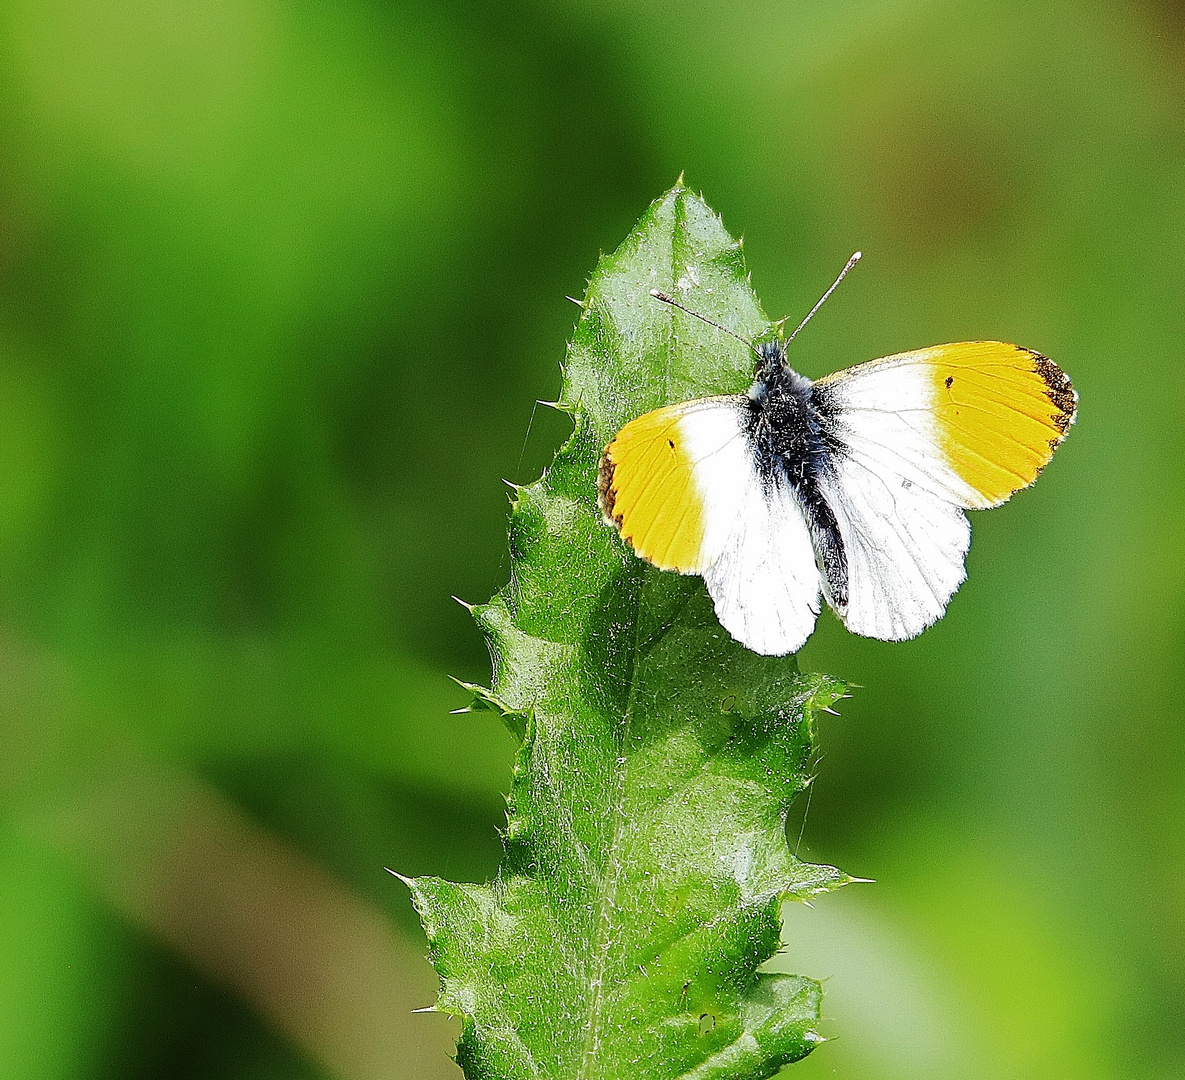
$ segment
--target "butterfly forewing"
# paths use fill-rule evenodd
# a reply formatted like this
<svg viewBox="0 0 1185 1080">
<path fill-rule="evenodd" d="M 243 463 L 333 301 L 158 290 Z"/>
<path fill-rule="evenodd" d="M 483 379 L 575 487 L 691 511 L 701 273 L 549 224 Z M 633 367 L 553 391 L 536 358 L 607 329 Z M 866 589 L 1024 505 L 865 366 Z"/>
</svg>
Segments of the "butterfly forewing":
<svg viewBox="0 0 1185 1080">
<path fill-rule="evenodd" d="M 849 603 L 838 611 L 850 631 L 891 641 L 914 637 L 938 618 L 965 576 L 964 565 L 971 530 L 962 509 L 995 507 L 1035 480 L 1073 420 L 1076 398 L 1066 376 L 1049 359 L 1013 345 L 996 342 L 969 342 L 944 345 L 876 360 L 833 374 L 815 385 L 834 421 L 836 439 L 842 446 L 826 484 L 827 497 L 837 515 L 849 562 Z"/>
<path fill-rule="evenodd" d="M 963 507 L 979 509 L 997 506 L 1034 481 L 1073 422 L 1077 399 L 1067 376 L 1049 358 L 1011 344 L 987 341 L 948 344 L 882 358 L 834 373 L 815 384 L 839 418 L 840 436 L 854 448 L 900 470 L 903 476 Z"/>
<path fill-rule="evenodd" d="M 613 523 L 638 554 L 660 568 L 685 573 L 701 573 L 719 556 L 735 516 L 741 512 L 742 492 L 735 479 L 749 466 L 740 426 L 740 399 L 731 396 L 698 399 L 661 408 L 639 417 L 624 426 L 603 453 L 599 476 L 599 501 L 605 519 Z"/>
<path fill-rule="evenodd" d="M 744 423 L 748 400 L 738 396 L 701 399 L 658 409 L 626 424 L 606 449 L 602 459 L 599 482 L 601 510 L 640 556 L 664 569 L 703 574 L 719 620 L 732 635 L 757 652 L 779 656 L 799 648 L 813 628 L 819 608 L 820 583 L 811 540 L 801 506 L 786 484 L 771 484 L 759 476 Z"/>
</svg>

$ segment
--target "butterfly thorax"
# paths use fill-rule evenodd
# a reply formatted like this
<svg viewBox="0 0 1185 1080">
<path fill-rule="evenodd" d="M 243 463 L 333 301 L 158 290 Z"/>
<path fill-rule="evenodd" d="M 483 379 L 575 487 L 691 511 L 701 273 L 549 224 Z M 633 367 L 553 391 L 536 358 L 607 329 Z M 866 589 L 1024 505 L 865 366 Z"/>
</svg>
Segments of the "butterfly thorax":
<svg viewBox="0 0 1185 1080">
<path fill-rule="evenodd" d="M 784 344 L 778 340 L 757 345 L 758 362 L 753 383 L 746 395 L 748 417 L 747 432 L 751 442 L 757 474 L 768 489 L 785 484 L 794 492 L 807 518 L 819 567 L 827 582 L 832 603 L 841 608 L 847 603 L 847 561 L 837 519 L 824 493 L 825 481 L 833 473 L 836 456 L 842 452 L 842 445 L 834 433 L 834 417 L 825 394 L 819 392 L 813 382 L 786 365 Z"/>
</svg>

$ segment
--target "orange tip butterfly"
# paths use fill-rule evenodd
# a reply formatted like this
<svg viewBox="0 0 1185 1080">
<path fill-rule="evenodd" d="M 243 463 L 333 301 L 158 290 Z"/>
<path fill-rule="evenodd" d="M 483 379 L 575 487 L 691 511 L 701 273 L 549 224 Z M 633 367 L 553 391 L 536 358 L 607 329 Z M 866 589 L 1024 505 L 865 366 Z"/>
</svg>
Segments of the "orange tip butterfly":
<svg viewBox="0 0 1185 1080">
<path fill-rule="evenodd" d="M 640 557 L 662 569 L 703 576 L 720 622 L 733 637 L 758 654 L 783 655 L 800 649 L 814 628 L 823 597 L 851 632 L 884 640 L 912 639 L 939 618 L 964 578 L 971 529 L 964 510 L 996 507 L 1036 479 L 1075 419 L 1077 396 L 1065 372 L 1042 354 L 1010 344 L 985 340 L 945 344 L 873 360 L 812 381 L 789 368 L 783 340 L 747 343 L 757 356 L 753 384 L 742 394 L 689 400 L 647 413 L 624 425 L 602 453 L 598 482 L 600 510 Z M 858 259 L 858 252 L 789 340 L 793 339 Z M 655 298 L 710 323 L 662 293 Z"/>
</svg>

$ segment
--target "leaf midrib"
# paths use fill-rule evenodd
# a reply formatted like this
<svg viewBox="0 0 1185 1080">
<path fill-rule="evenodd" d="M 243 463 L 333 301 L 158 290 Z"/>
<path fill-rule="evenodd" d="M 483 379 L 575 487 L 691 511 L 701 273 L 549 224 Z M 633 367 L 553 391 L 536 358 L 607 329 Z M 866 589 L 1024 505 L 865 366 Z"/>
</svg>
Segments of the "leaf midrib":
<svg viewBox="0 0 1185 1080">
<path fill-rule="evenodd" d="M 632 647 L 632 661 L 620 752 L 623 762 L 616 767 L 614 792 L 610 802 L 610 810 L 614 819 L 607 872 L 602 881 L 596 931 L 595 969 L 589 981 L 590 997 L 585 1045 L 576 1080 L 592 1080 L 591 1069 L 598 1058 L 602 1043 L 601 1030 L 605 997 L 604 982 L 610 951 L 610 914 L 614 907 L 623 869 L 618 853 L 622 830 L 622 804 L 628 767 L 627 747 L 633 719 L 640 655 L 641 614 L 647 589 L 656 571 L 647 566 L 642 587 L 639 592 Z M 686 210 L 681 197 L 684 191 L 675 192 L 672 209 L 674 220 L 671 242 L 671 282 L 678 281 L 687 264 Z M 662 404 L 670 403 L 673 360 L 682 350 L 676 313 L 672 307 L 669 311 L 669 340 L 662 372 L 663 386 Z M 688 596 L 658 634 L 647 642 L 646 654 L 650 652 L 667 633 L 686 605 Z"/>
<path fill-rule="evenodd" d="M 608 873 L 603 877 L 596 931 L 595 971 L 590 980 L 590 997 L 585 1045 L 576 1080 L 592 1080 L 590 1070 L 598 1059 L 601 1046 L 601 1027 L 605 997 L 604 982 L 610 951 L 610 913 L 614 909 L 622 871 L 619 850 L 622 827 L 622 807 L 628 763 L 624 760 L 616 769 L 616 782 L 609 808 L 614 820 L 609 852 Z M 625 711 L 620 756 L 628 759 L 627 749 L 633 717 L 640 656 L 641 618 L 646 591 L 656 571 L 647 566 L 642 587 L 639 592 L 634 628 L 630 682 Z M 672 359 L 679 348 L 678 323 L 673 308 L 670 313 L 670 341 L 663 370 L 663 405 L 670 401 Z M 678 264 L 686 261 L 679 250 L 685 235 L 680 227 L 684 214 L 680 199 L 676 197 L 673 209 L 676 221 L 672 237 L 672 281 L 678 280 Z M 686 599 L 678 611 L 647 644 L 647 654 L 662 640 L 686 605 Z"/>
<path fill-rule="evenodd" d="M 644 598 L 653 572 L 648 566 L 644 571 L 643 585 L 639 591 L 634 623 L 630 680 L 618 757 L 624 759 L 615 768 L 615 788 L 609 808 L 613 818 L 613 829 L 609 847 L 609 861 L 600 891 L 600 906 L 597 918 L 594 959 L 595 970 L 589 980 L 590 994 L 587 1029 L 584 1049 L 576 1080 L 590 1080 L 589 1068 L 597 1061 L 601 1045 L 600 1031 L 604 1001 L 604 980 L 610 949 L 610 913 L 615 905 L 622 869 L 619 851 L 622 823 L 621 805 L 623 800 L 628 762 L 627 748 L 633 716 L 638 677 L 641 616 Z M 668 626 L 658 636 L 659 640 L 668 631 Z"/>
</svg>

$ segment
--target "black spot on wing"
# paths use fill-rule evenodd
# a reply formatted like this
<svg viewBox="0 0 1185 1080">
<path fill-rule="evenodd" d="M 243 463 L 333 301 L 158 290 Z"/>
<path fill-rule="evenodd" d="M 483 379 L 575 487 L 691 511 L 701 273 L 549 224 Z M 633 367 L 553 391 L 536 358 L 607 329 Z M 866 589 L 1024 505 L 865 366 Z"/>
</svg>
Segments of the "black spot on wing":
<svg viewBox="0 0 1185 1080">
<path fill-rule="evenodd" d="M 597 482 L 598 492 L 598 504 L 606 523 L 613 525 L 620 530 L 622 523 L 622 515 L 615 513 L 615 502 L 617 493 L 613 485 L 615 466 L 610 456 L 610 451 L 613 445 L 612 441 L 602 454 L 599 465 Z"/>
<path fill-rule="evenodd" d="M 1050 419 L 1064 436 L 1075 419 L 1077 404 L 1077 395 L 1069 378 L 1055 362 L 1038 353 L 1030 352 L 1036 373 L 1044 380 L 1046 396 L 1057 411 L 1052 413 Z"/>
</svg>

